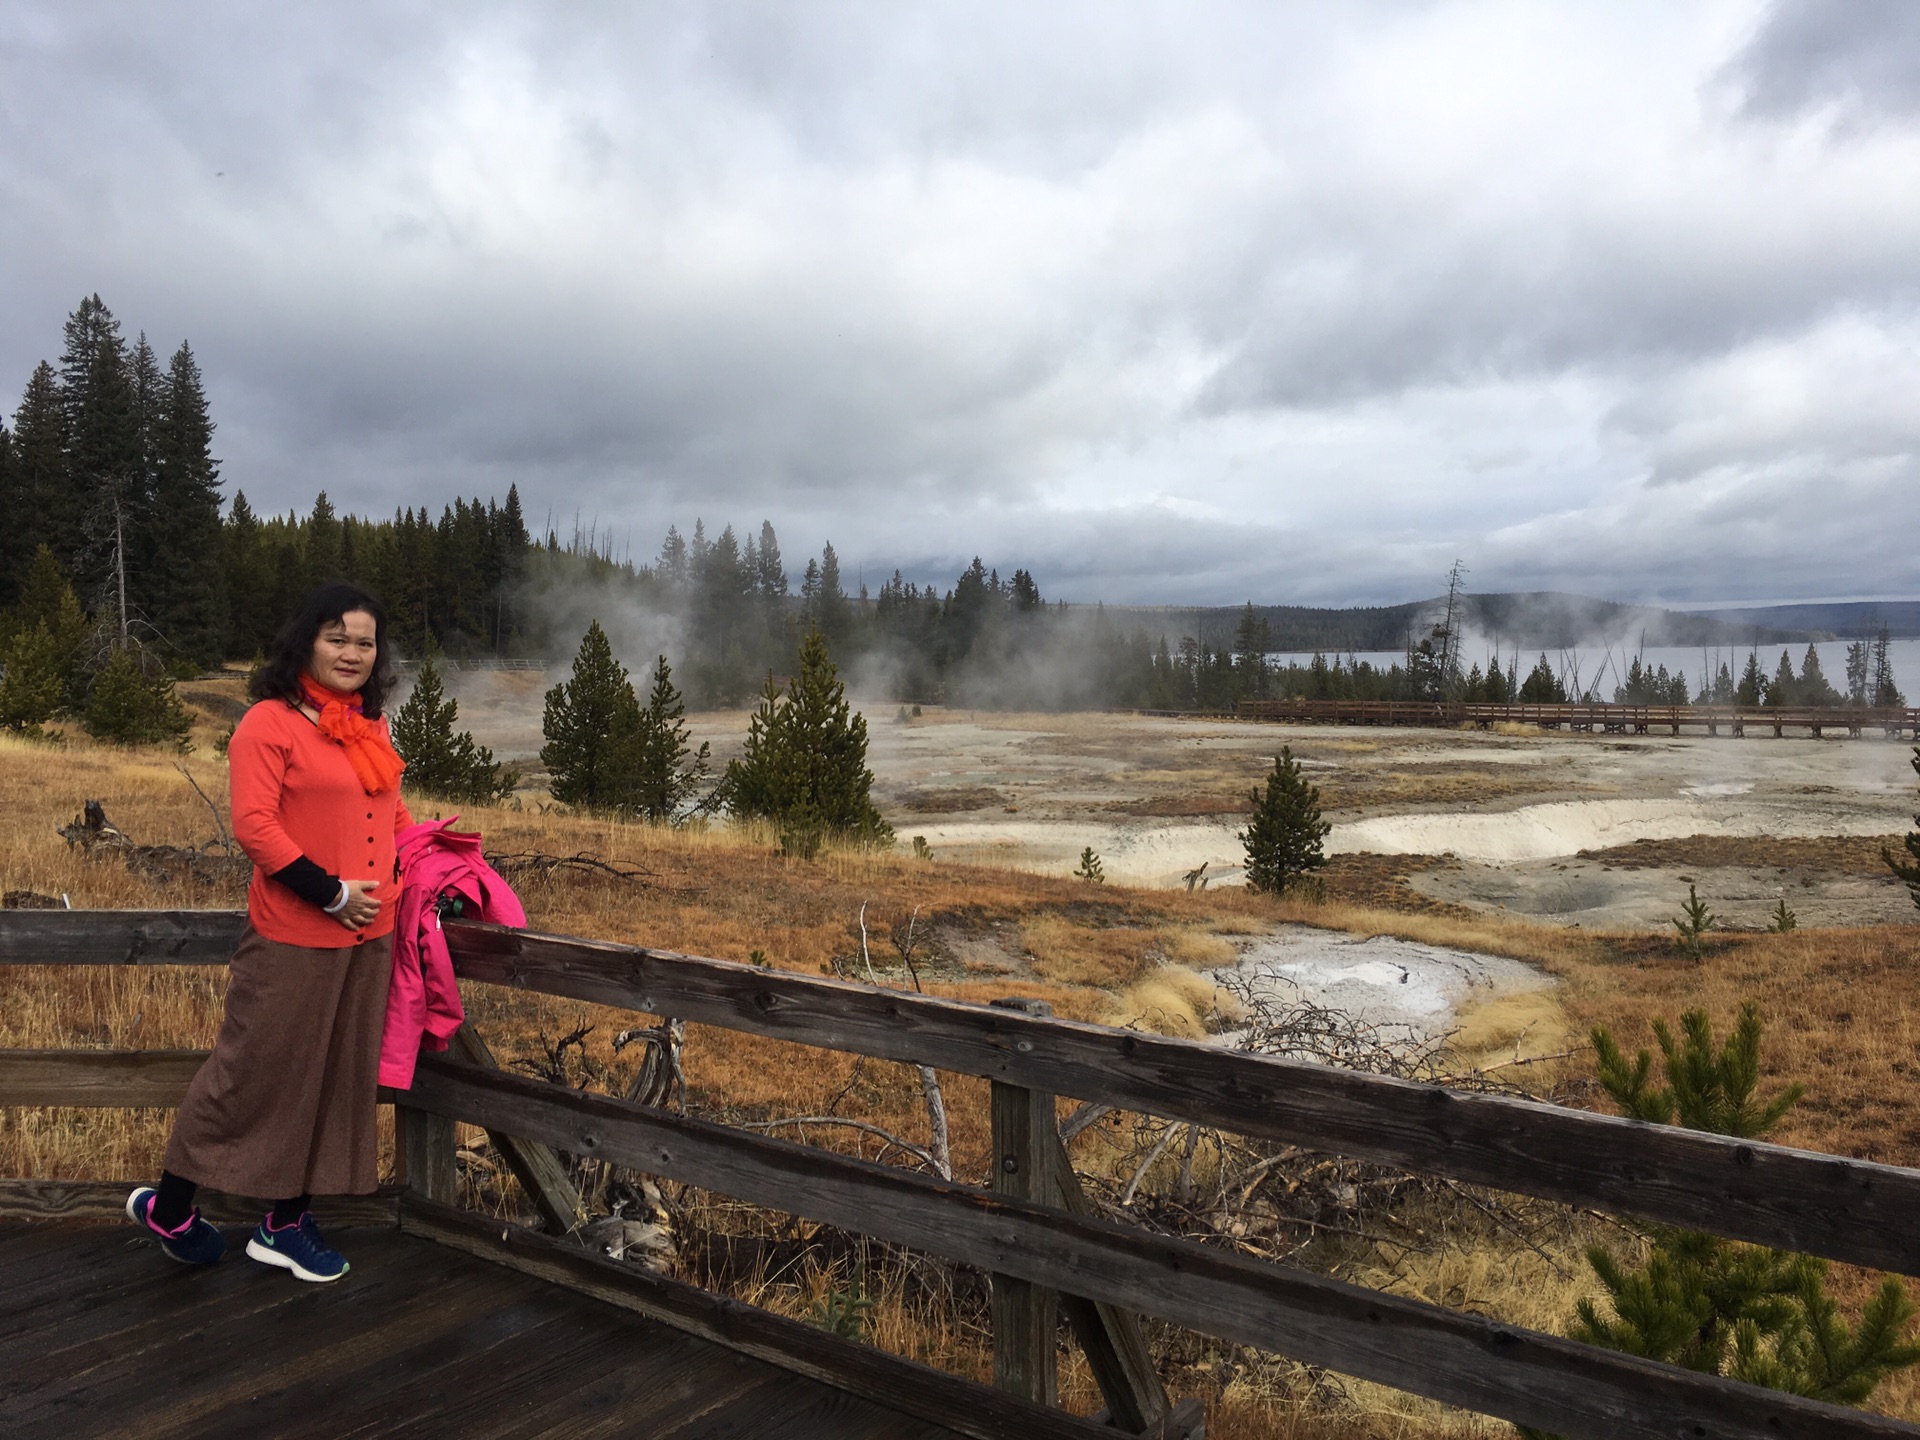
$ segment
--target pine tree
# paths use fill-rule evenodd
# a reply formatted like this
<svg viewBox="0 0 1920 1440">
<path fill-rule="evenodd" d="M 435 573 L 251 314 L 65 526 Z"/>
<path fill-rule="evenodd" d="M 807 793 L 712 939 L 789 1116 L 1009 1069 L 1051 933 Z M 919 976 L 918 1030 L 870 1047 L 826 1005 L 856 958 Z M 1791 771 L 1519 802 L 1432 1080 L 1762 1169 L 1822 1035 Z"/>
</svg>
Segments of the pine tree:
<svg viewBox="0 0 1920 1440">
<path fill-rule="evenodd" d="M 1734 700 L 1737 705 L 1744 707 L 1760 706 L 1766 702 L 1768 691 L 1768 682 L 1760 666 L 1756 650 L 1750 652 L 1747 664 L 1736 690 Z"/>
<path fill-rule="evenodd" d="M 1783 649 L 1775 675 L 1767 687 L 1766 702 L 1769 706 L 1780 708 L 1800 703 L 1800 680 L 1795 674 L 1789 652 Z"/>
<path fill-rule="evenodd" d="M 770 676 L 750 727 L 744 755 L 728 765 L 725 788 L 728 805 L 738 816 L 770 818 L 781 830 L 783 849 L 809 859 L 828 836 L 869 846 L 888 842 L 893 833 L 871 802 L 872 771 L 866 767 L 867 731 L 864 715 L 852 712 L 821 632 L 812 630 L 802 646 L 799 671 L 783 696 Z"/>
<path fill-rule="evenodd" d="M 243 492 L 236 490 L 222 530 L 222 572 L 228 608 L 225 653 L 242 658 L 261 653 L 270 640 L 275 619 L 272 604 L 276 588 L 262 527 Z"/>
<path fill-rule="evenodd" d="M 149 497 L 141 487 L 143 464 L 139 404 L 128 354 L 119 325 L 96 294 L 84 299 L 68 320 L 60 373 L 60 392 L 65 421 L 66 479 L 72 498 L 62 509 L 61 523 L 73 529 L 61 540 L 71 544 L 78 590 L 87 601 L 112 599 L 116 610 L 121 581 L 145 516 Z M 135 594 L 142 577 L 135 571 L 124 579 Z"/>
<path fill-rule="evenodd" d="M 1906 1342 L 1905 1331 L 1915 1311 L 1898 1280 L 1889 1278 L 1863 1309 L 1858 1326 L 1848 1326 L 1825 1287 L 1826 1261 L 1813 1257 L 1732 1242 L 1708 1234 L 1662 1227 L 1654 1232 L 1652 1251 L 1645 1265 L 1629 1269 L 1596 1245 L 1587 1257 L 1606 1294 L 1605 1304 L 1581 1300 L 1570 1334 L 1586 1343 L 1838 1404 L 1862 1404 L 1885 1376 L 1920 1362 L 1920 1347 Z M 1644 1049 L 1630 1063 L 1605 1025 L 1592 1031 L 1601 1085 L 1628 1116 L 1651 1123 L 1670 1124 L 1747 1139 L 1770 1133 L 1805 1090 L 1793 1084 L 1765 1099 L 1759 1097 L 1761 1023 L 1756 1005 L 1744 1004 L 1733 1036 L 1717 1047 L 1705 1011 L 1684 1014 L 1681 1039 L 1661 1020 L 1654 1023 L 1667 1084 L 1651 1086 L 1652 1056 Z"/>
<path fill-rule="evenodd" d="M 1519 692 L 1519 702 L 1523 704 L 1567 703 L 1566 689 L 1553 670 L 1543 652 L 1534 667 L 1522 683 Z"/>
<path fill-rule="evenodd" d="M 1283 746 L 1265 785 L 1251 790 L 1252 812 L 1248 828 L 1237 835 L 1246 849 L 1246 883 L 1250 888 L 1280 896 L 1325 862 L 1322 843 L 1331 826 L 1322 819 L 1317 788 L 1306 781 L 1288 746 Z"/>
<path fill-rule="evenodd" d="M 639 703 L 624 668 L 613 657 L 610 644 L 599 622 L 594 620 L 582 640 L 568 681 L 547 691 L 543 729 L 546 741 L 539 753 L 551 776 L 551 793 L 560 803 L 595 809 L 613 809 L 621 805 L 630 763 L 632 738 L 639 730 Z"/>
<path fill-rule="evenodd" d="M 1810 642 L 1805 652 L 1799 684 L 1799 703 L 1813 706 L 1828 707 L 1839 704 L 1842 699 L 1825 676 L 1816 646 Z"/>
<path fill-rule="evenodd" d="M 1872 640 L 1872 693 L 1871 704 L 1876 708 L 1899 708 L 1905 706 L 1905 699 L 1897 685 L 1891 663 L 1889 626 L 1882 624 Z"/>
<path fill-rule="evenodd" d="M 38 546 L 46 544 L 63 563 L 72 563 L 79 526 L 72 517 L 73 497 L 66 481 L 65 415 L 53 366 L 43 361 L 33 371 L 16 412 L 12 443 L 14 483 L 19 507 L 8 514 L 9 528 L 18 536 L 17 569 L 9 572 L 4 603 L 12 604 Z"/>
<path fill-rule="evenodd" d="M 391 722 L 392 743 L 407 765 L 403 784 L 410 791 L 456 804 L 493 804 L 510 796 L 520 776 L 497 765 L 489 748 L 477 745 L 469 731 L 455 729 L 458 712 L 457 700 L 445 696 L 441 678 L 431 656 L 422 660 L 412 691 Z"/>
<path fill-rule="evenodd" d="M 24 525 L 10 523 L 0 527 L 0 609 L 13 603 L 30 554 Z M 4 423 L 0 421 L 0 516 L 23 516 L 26 502 L 15 463 L 13 436 Z"/>
<path fill-rule="evenodd" d="M 86 702 L 87 677 L 84 665 L 90 627 L 62 565 L 46 545 L 38 546 L 21 586 L 18 602 L 5 616 L 4 631 L 8 643 L 28 646 L 19 652 L 32 677 L 30 682 L 24 673 L 17 696 L 40 695 L 43 686 L 56 685 L 48 676 L 57 676 L 57 699 L 48 715 L 62 709 L 77 708 Z M 33 710 L 40 702 L 18 701 Z M 38 724 L 47 715 L 23 723 Z"/>
<path fill-rule="evenodd" d="M 1882 852 L 1887 864 L 1906 885 L 1916 906 L 1920 906 L 1920 828 L 1907 833 L 1903 842 L 1906 853 L 1903 859 L 1884 848 Z M 1911 760 L 1912 768 L 1920 776 L 1920 746 L 1915 746 Z M 1916 826 L 1920 826 L 1920 814 L 1915 815 Z"/>
<path fill-rule="evenodd" d="M 213 431 L 198 367 L 189 347 L 183 344 L 171 359 L 161 390 L 159 411 L 150 429 L 154 467 L 149 576 L 146 588 L 148 618 L 175 652 L 203 669 L 216 665 L 224 654 L 229 627 L 218 467 L 209 450 Z"/>
<path fill-rule="evenodd" d="M 116 647 L 101 670 L 95 675 L 85 711 L 86 727 L 95 738 L 124 745 L 169 744 L 184 750 L 191 720 L 175 693 L 173 681 L 162 672 L 145 673 L 138 652 L 131 647 Z"/>
<path fill-rule="evenodd" d="M 306 550 L 305 585 L 309 588 L 341 579 L 341 528 L 336 512 L 323 489 L 317 494 L 306 524 Z"/>
<path fill-rule="evenodd" d="M 656 822 L 670 822 L 708 779 L 710 747 L 705 741 L 695 750 L 690 743 L 690 731 L 683 721 L 685 705 L 671 678 L 671 669 L 664 654 L 657 659 L 648 705 L 638 712 L 638 726 L 630 741 L 624 790 L 625 806 L 635 815 Z"/>
<path fill-rule="evenodd" d="M 1871 678 L 1869 648 L 1867 641 L 1861 640 L 1849 645 L 1846 654 L 1847 703 L 1854 706 L 1866 706 L 1869 701 L 1869 687 Z"/>
</svg>

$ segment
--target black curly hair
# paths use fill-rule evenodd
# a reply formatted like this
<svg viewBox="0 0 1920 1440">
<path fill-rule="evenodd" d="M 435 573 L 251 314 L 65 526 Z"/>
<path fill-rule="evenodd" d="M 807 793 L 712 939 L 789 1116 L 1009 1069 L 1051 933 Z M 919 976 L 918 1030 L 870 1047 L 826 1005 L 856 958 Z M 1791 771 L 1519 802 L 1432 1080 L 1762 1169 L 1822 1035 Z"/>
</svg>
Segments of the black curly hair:
<svg viewBox="0 0 1920 1440">
<path fill-rule="evenodd" d="M 248 689 L 255 700 L 276 699 L 298 704 L 302 693 L 301 676 L 306 672 L 319 631 L 350 613 L 363 612 L 374 617 L 376 638 L 375 661 L 361 692 L 363 714 L 370 719 L 377 719 L 394 679 L 387 639 L 388 615 L 382 603 L 369 592 L 351 584 L 336 582 L 325 584 L 313 591 L 271 642 L 263 664 L 255 671 Z"/>
</svg>

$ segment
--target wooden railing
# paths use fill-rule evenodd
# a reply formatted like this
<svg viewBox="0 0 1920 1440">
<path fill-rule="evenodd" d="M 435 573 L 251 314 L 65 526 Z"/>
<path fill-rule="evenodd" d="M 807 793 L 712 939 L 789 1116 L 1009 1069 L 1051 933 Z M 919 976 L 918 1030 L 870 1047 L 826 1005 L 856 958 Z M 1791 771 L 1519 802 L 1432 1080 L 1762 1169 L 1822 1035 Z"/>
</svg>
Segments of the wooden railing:
<svg viewBox="0 0 1920 1440">
<path fill-rule="evenodd" d="M 1018 1007 L 979 1005 L 630 946 L 454 923 L 447 935 L 464 978 L 987 1078 L 992 1084 L 994 1175 L 991 1189 L 947 1181 L 491 1069 L 483 1051 L 423 1062 L 412 1090 L 395 1094 L 408 1186 L 442 1207 L 454 1198 L 452 1122 L 465 1120 L 518 1147 L 515 1173 L 554 1151 L 589 1156 L 979 1267 L 995 1277 L 996 1379 L 1028 1399 L 1051 1400 L 1056 1296 L 1086 1350 L 1115 1422 L 1130 1433 L 1192 1433 L 1161 1391 L 1132 1315 L 1146 1313 L 1198 1331 L 1568 1436 L 1920 1436 L 1915 1426 L 1630 1357 L 1153 1233 L 1090 1212 L 1053 1126 L 1059 1094 L 1887 1270 L 1920 1274 L 1920 1172 L 1229 1050 L 1206 1044 L 1066 1021 Z M 217 913 L 14 912 L 0 918 L 0 963 L 218 963 L 237 934 L 241 917 Z M 0 1104 L 165 1104 L 178 1099 L 197 1056 L 60 1051 L 0 1054 Z M 564 1223 L 577 1205 L 556 1166 L 529 1183 L 548 1220 Z"/>
<path fill-rule="evenodd" d="M 1444 727 L 1472 725 L 1484 728 L 1503 723 L 1529 724 L 1548 729 L 1644 734 L 1662 730 L 1676 736 L 1686 730 L 1743 737 L 1750 732 L 1780 737 L 1789 729 L 1819 737 L 1830 731 L 1858 738 L 1870 733 L 1891 738 L 1909 735 L 1920 739 L 1920 708 L 1816 707 L 1812 706 L 1648 705 L 1601 703 L 1546 704 L 1284 699 L 1241 701 L 1235 712 L 1240 718 L 1273 722 Z"/>
</svg>

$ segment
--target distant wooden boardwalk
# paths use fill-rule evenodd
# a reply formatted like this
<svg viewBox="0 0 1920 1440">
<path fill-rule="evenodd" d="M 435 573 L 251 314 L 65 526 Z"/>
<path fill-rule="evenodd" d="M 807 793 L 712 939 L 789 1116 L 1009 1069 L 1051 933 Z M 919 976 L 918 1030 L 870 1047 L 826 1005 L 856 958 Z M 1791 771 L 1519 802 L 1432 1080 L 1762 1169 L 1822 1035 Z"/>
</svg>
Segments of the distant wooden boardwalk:
<svg viewBox="0 0 1920 1440">
<path fill-rule="evenodd" d="M 1713 705 L 1648 705 L 1601 703 L 1535 704 L 1287 699 L 1241 701 L 1234 713 L 1238 718 L 1270 722 L 1459 728 L 1517 724 L 1594 733 L 1679 735 L 1685 732 L 1736 737 L 1750 735 L 1782 737 L 1789 731 L 1818 738 L 1831 734 L 1852 738 L 1909 736 L 1920 739 L 1920 708 L 1784 707 Z"/>
<path fill-rule="evenodd" d="M 339 1231 L 354 1270 L 334 1286 L 303 1285 L 237 1254 L 204 1271 L 173 1264 L 129 1225 L 17 1222 L 0 1226 L 0 1434 L 9 1437 L 247 1437 L 426 1437 L 643 1436 L 653 1440 L 816 1440 L 957 1440 L 953 1432 L 603 1302 L 391 1228 Z"/>
</svg>

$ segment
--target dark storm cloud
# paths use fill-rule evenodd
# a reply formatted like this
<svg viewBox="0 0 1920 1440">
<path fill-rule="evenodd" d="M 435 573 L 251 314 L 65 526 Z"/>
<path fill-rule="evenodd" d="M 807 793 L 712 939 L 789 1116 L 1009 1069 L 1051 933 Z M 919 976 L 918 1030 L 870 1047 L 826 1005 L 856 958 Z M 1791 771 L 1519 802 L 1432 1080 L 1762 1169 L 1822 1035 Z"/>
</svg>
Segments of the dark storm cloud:
<svg viewBox="0 0 1920 1440">
<path fill-rule="evenodd" d="M 1911 404 L 1920 354 L 1920 137 L 1912 120 L 1907 7 L 1399 5 L 781 5 L 13 6 L 0 31 L 0 385 L 56 350 L 63 314 L 93 289 L 163 349 L 189 337 L 208 374 L 228 481 L 268 508 L 307 504 L 316 490 L 368 511 L 520 486 L 533 517 L 595 525 L 647 555 L 669 521 L 778 525 L 794 565 L 827 538 L 869 583 L 896 566 L 946 584 L 974 552 L 1077 600 L 1387 599 L 1432 590 L 1456 554 L 1486 588 L 1571 584 L 1628 597 L 1912 590 L 1912 566 L 1890 539 L 1920 523 Z"/>
</svg>

